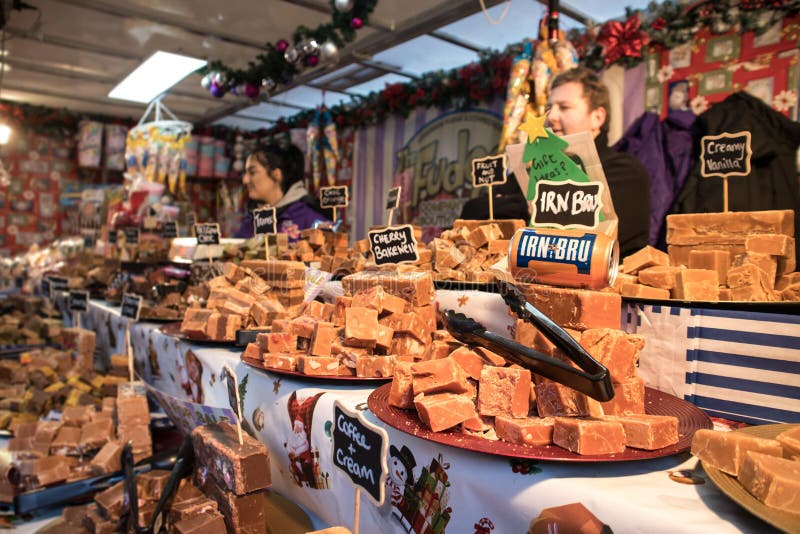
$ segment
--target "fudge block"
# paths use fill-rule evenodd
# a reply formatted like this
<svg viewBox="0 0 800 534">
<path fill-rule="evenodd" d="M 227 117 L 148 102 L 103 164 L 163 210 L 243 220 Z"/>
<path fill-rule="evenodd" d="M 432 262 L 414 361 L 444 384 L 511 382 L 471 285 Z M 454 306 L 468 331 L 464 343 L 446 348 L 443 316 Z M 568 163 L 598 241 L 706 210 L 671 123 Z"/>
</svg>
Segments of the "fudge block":
<svg viewBox="0 0 800 534">
<path fill-rule="evenodd" d="M 262 351 L 259 345 L 253 342 L 254 343 L 248 343 L 243 353 L 242 357 L 245 358 L 255 359 L 258 360 L 262 358 Z"/>
<path fill-rule="evenodd" d="M 338 329 L 333 323 L 320 321 L 315 324 L 314 330 L 309 347 L 309 354 L 316 356 L 331 356 L 331 347 L 334 339 L 338 338 Z"/>
<path fill-rule="evenodd" d="M 134 395 L 117 398 L 116 404 L 117 418 L 120 424 L 127 425 L 145 425 L 150 423 L 150 415 L 147 398 L 142 395 Z"/>
<path fill-rule="evenodd" d="M 261 277 L 247 276 L 235 284 L 235 289 L 242 292 L 255 296 L 260 296 L 265 294 L 270 288 L 270 287 Z"/>
<path fill-rule="evenodd" d="M 64 461 L 64 458 L 56 456 L 50 456 L 43 458 L 34 460 L 33 478 L 38 486 L 47 486 L 63 482 L 67 479 L 70 473 L 70 467 L 69 463 Z"/>
<path fill-rule="evenodd" d="M 681 267 L 671 266 L 653 266 L 639 271 L 638 276 L 638 281 L 643 284 L 656 288 L 669 290 L 675 287 L 677 272 L 681 270 Z"/>
<path fill-rule="evenodd" d="M 753 264 L 763 271 L 764 275 L 762 279 L 768 289 L 774 289 L 774 284 L 777 273 L 777 260 L 775 257 L 764 254 L 748 252 L 746 254 L 738 258 L 736 264 Z"/>
<path fill-rule="evenodd" d="M 456 362 L 453 358 L 430 360 L 415 363 L 411 366 L 413 391 L 415 396 L 421 393 L 428 394 L 445 392 L 454 393 L 464 393 L 469 390 L 466 373 Z"/>
<path fill-rule="evenodd" d="M 382 324 L 378 324 L 376 331 L 376 347 L 385 350 L 389 350 L 391 347 L 394 335 L 394 330 L 390 327 Z"/>
<path fill-rule="evenodd" d="M 79 445 L 82 453 L 86 454 L 97 450 L 114 438 L 114 427 L 111 418 L 103 420 L 104 419 L 88 423 L 81 428 L 81 433 Z"/>
<path fill-rule="evenodd" d="M 90 462 L 92 471 L 97 475 L 102 474 L 115 472 L 121 470 L 121 454 L 124 444 L 120 441 L 110 441 L 101 448 Z"/>
<path fill-rule="evenodd" d="M 508 362 L 501 356 L 483 347 L 475 346 L 474 351 L 484 359 L 488 364 L 500 367 L 506 366 Z"/>
<path fill-rule="evenodd" d="M 620 382 L 635 375 L 639 355 L 645 344 L 645 340 L 643 336 L 635 334 L 628 334 L 620 330 L 606 328 L 604 329 L 590 329 L 583 332 L 580 343 L 592 357 L 608 368 L 613 382 Z"/>
<path fill-rule="evenodd" d="M 378 311 L 369 308 L 352 306 L 345 309 L 345 343 L 350 346 L 371 348 L 375 346 L 376 342 L 376 334 L 378 323 Z"/>
<path fill-rule="evenodd" d="M 413 381 L 412 372 L 412 362 L 396 361 L 388 399 L 388 403 L 393 406 L 405 409 L 410 409 L 414 407 L 414 397 L 412 381 Z"/>
<path fill-rule="evenodd" d="M 205 470 L 201 468 L 196 471 L 195 479 L 200 489 L 210 498 L 217 503 L 219 512 L 223 514 L 228 533 L 259 534 L 266 531 L 265 501 L 263 491 L 258 491 L 242 495 L 238 495 L 229 491 Z M 266 470 L 269 472 L 269 465 Z"/>
<path fill-rule="evenodd" d="M 396 313 L 404 311 L 407 303 L 404 299 L 386 291 L 382 286 L 374 286 L 368 289 L 357 291 L 352 298 L 351 306 L 362 307 L 366 307 L 374 309 L 380 314 L 385 313 Z"/>
<path fill-rule="evenodd" d="M 342 286 L 346 295 L 354 295 L 357 291 L 367 289 L 376 286 L 382 286 L 387 292 L 411 302 L 415 306 L 422 306 L 432 304 L 435 299 L 435 294 L 432 274 L 427 271 L 405 271 L 401 272 L 385 271 L 363 271 L 345 276 L 342 280 Z"/>
<path fill-rule="evenodd" d="M 438 393 L 431 395 L 419 394 L 414 399 L 414 404 L 421 421 L 434 432 L 442 431 L 455 426 L 477 415 L 473 401 L 468 396 L 449 393 Z"/>
<path fill-rule="evenodd" d="M 669 255 L 653 247 L 648 245 L 636 252 L 624 258 L 622 265 L 622 272 L 628 274 L 635 274 L 644 269 L 657 265 L 666 266 L 670 265 Z"/>
<path fill-rule="evenodd" d="M 133 452 L 143 452 L 152 448 L 152 439 L 148 422 L 145 424 L 127 424 L 119 423 L 117 427 L 117 432 L 118 438 L 123 444 L 131 440 Z"/>
<path fill-rule="evenodd" d="M 621 295 L 614 293 L 575 289 L 559 288 L 535 284 L 518 284 L 519 289 L 525 294 L 528 301 L 562 327 L 569 328 L 581 331 L 590 328 L 601 328 L 605 327 L 619 329 L 621 317 Z"/>
<path fill-rule="evenodd" d="M 112 521 L 118 521 L 127 509 L 127 502 L 125 490 L 124 481 L 120 481 L 107 489 L 99 493 L 95 497 L 95 502 L 106 518 Z"/>
<path fill-rule="evenodd" d="M 480 374 L 480 386 L 478 394 L 478 411 L 481 416 L 504 416 L 520 418 L 527 417 L 529 410 L 529 405 L 531 382 L 531 373 L 527 369 L 504 367 L 484 366 Z"/>
<path fill-rule="evenodd" d="M 696 431 L 691 444 L 691 452 L 704 463 L 734 476 L 738 476 L 743 463 L 746 452 L 751 451 L 780 457 L 784 454 L 780 443 L 775 440 L 757 437 L 735 432 L 726 432 L 703 429 Z"/>
<path fill-rule="evenodd" d="M 428 351 L 426 345 L 415 337 L 409 334 L 395 333 L 388 352 L 397 356 L 399 360 L 414 361 L 423 360 Z"/>
<path fill-rule="evenodd" d="M 559 383 L 546 380 L 541 380 L 535 386 L 536 403 L 539 416 L 543 417 L 564 416 L 601 416 L 603 412 L 599 402 L 585 395 Z"/>
<path fill-rule="evenodd" d="M 645 414 L 645 406 L 644 402 L 645 392 L 645 387 L 643 379 L 637 376 L 632 376 L 614 384 L 615 397 L 609 401 L 600 403 L 604 414 L 609 415 L 620 415 L 641 414 Z"/>
<path fill-rule="evenodd" d="M 745 286 L 760 285 L 762 277 L 762 272 L 755 264 L 749 263 L 745 263 L 741 265 L 732 267 L 728 270 L 727 285 L 732 289 Z"/>
<path fill-rule="evenodd" d="M 491 223 L 489 224 L 482 224 L 468 233 L 467 240 L 473 247 L 479 248 L 493 240 L 502 238 L 503 234 L 497 224 Z"/>
<path fill-rule="evenodd" d="M 795 241 L 793 237 L 789 235 L 773 234 L 759 234 L 746 237 L 745 242 L 745 248 L 747 252 L 752 252 L 774 256 L 789 257 L 795 255 Z"/>
<path fill-rule="evenodd" d="M 499 439 L 509 442 L 514 443 L 536 446 L 548 445 L 552 443 L 553 429 L 555 420 L 551 417 L 537 417 L 515 418 L 504 416 L 496 416 L 494 423 L 495 431 Z"/>
<path fill-rule="evenodd" d="M 675 214 L 666 216 L 667 230 L 666 240 L 668 244 L 679 245 L 691 245 L 715 243 L 739 243 L 744 244 L 747 237 L 753 234 L 778 234 L 794 236 L 794 214 L 792 210 L 771 210 L 769 211 L 734 212 L 682 214 Z"/>
<path fill-rule="evenodd" d="M 800 272 L 790 272 L 792 273 L 782 274 L 776 277 L 775 290 L 781 291 L 789 287 L 800 283 Z"/>
<path fill-rule="evenodd" d="M 679 266 L 688 267 L 689 263 L 689 256 L 691 252 L 699 250 L 715 250 L 727 252 L 731 258 L 735 257 L 746 252 L 744 243 L 738 244 L 715 244 L 693 245 L 668 245 L 668 251 L 670 258 L 670 264 L 673 266 Z"/>
<path fill-rule="evenodd" d="M 50 444 L 57 434 L 63 423 L 59 421 L 40 421 L 36 427 L 35 431 L 32 437 L 35 442 L 41 443 Z"/>
<path fill-rule="evenodd" d="M 800 426 L 783 432 L 776 436 L 776 440 L 782 445 L 785 450 L 784 457 L 800 456 Z"/>
<path fill-rule="evenodd" d="M 263 260 L 253 259 L 242 260 L 239 266 L 249 269 L 255 274 L 267 281 L 272 287 L 290 288 L 303 287 L 305 280 L 305 265 L 303 262 L 283 260 L 272 258 Z"/>
<path fill-rule="evenodd" d="M 298 371 L 308 375 L 325 376 L 338 375 L 339 371 L 340 361 L 338 357 L 332 356 L 304 356 L 299 356 L 297 364 Z"/>
<path fill-rule="evenodd" d="M 670 298 L 670 291 L 666 289 L 662 289 L 641 284 L 632 283 L 622 284 L 620 294 L 625 297 L 657 299 L 661 300 Z"/>
<path fill-rule="evenodd" d="M 677 273 L 675 287 L 673 290 L 673 298 L 683 300 L 718 300 L 718 287 L 720 283 L 717 271 L 707 269 L 684 269 Z M 714 297 L 712 298 L 703 298 L 705 297 Z"/>
<path fill-rule="evenodd" d="M 501 235 L 497 239 L 510 240 L 517 230 L 527 226 L 526 221 L 521 219 L 497 219 L 492 221 L 500 231 Z M 453 230 L 458 231 L 463 229 L 469 232 L 477 228 L 486 224 L 486 222 L 482 220 L 456 219 L 453 224 Z"/>
<path fill-rule="evenodd" d="M 61 421 L 64 426 L 74 426 L 79 427 L 90 422 L 92 419 L 92 413 L 95 411 L 94 406 L 86 405 L 82 406 L 70 406 L 62 408 L 62 417 Z M 21 438 L 25 436 L 17 436 Z"/>
<path fill-rule="evenodd" d="M 572 452 L 582 455 L 613 454 L 624 452 L 625 447 L 625 432 L 622 424 L 618 422 L 595 419 L 584 419 L 556 417 L 553 430 L 553 443 Z"/>
<path fill-rule="evenodd" d="M 272 368 L 293 371 L 297 371 L 298 359 L 296 355 L 284 354 L 277 354 L 265 353 L 262 358 L 265 366 Z"/>
<path fill-rule="evenodd" d="M 213 313 L 208 319 L 205 334 L 209 339 L 223 341 L 235 341 L 236 331 L 242 327 L 242 315 L 234 314 Z"/>
<path fill-rule="evenodd" d="M 730 301 L 744 301 L 759 302 L 776 300 L 778 298 L 773 296 L 773 293 L 764 288 L 762 284 L 756 284 L 752 285 L 745 285 L 730 289 Z"/>
<path fill-rule="evenodd" d="M 259 333 L 256 337 L 256 342 L 259 346 L 262 352 L 267 353 L 290 353 L 297 352 L 297 336 L 290 332 L 269 332 L 267 333 Z"/>
<path fill-rule="evenodd" d="M 288 331 L 299 338 L 305 338 L 310 340 L 313 336 L 314 329 L 317 322 L 315 319 L 305 316 L 300 316 L 290 321 Z"/>
<path fill-rule="evenodd" d="M 726 287 L 720 287 L 719 290 L 719 301 L 729 301 L 733 300 L 732 297 L 732 291 L 730 288 Z"/>
<path fill-rule="evenodd" d="M 337 296 L 334 305 L 334 310 L 333 310 L 330 322 L 337 326 L 345 326 L 345 309 L 351 306 L 352 304 L 353 297 L 343 296 Z"/>
<path fill-rule="evenodd" d="M 623 285 L 628 284 L 634 283 L 634 284 L 639 282 L 639 277 L 636 275 L 631 275 L 619 272 L 618 273 L 613 283 L 609 288 L 616 292 L 620 293 Z"/>
<path fill-rule="evenodd" d="M 238 495 L 242 495 L 267 488 L 271 483 L 270 460 L 266 446 L 245 433 L 242 433 L 243 445 L 239 444 L 236 427 L 227 423 L 216 423 L 196 427 L 192 432 L 195 454 L 198 464 L 205 467 L 212 478 L 224 488 Z"/>
<path fill-rule="evenodd" d="M 738 478 L 743 487 L 755 497 L 768 506 L 796 514 L 800 514 L 800 462 L 751 451 L 746 451 Z"/>
<path fill-rule="evenodd" d="M 731 264 L 731 256 L 728 251 L 720 250 L 694 250 L 689 252 L 688 265 L 689 269 L 700 269 L 717 271 L 718 277 L 718 281 L 721 283 L 727 279 L 727 272 Z"/>
<path fill-rule="evenodd" d="M 77 427 L 67 426 L 63 426 L 50 444 L 50 452 L 54 455 L 59 455 L 80 456 L 80 445 L 81 429 Z"/>
<path fill-rule="evenodd" d="M 275 299 L 262 297 L 251 305 L 250 314 L 257 326 L 269 326 L 273 324 L 275 320 L 286 314 L 286 310 L 279 300 Z"/>
<path fill-rule="evenodd" d="M 396 355 L 381 356 L 363 355 L 356 358 L 356 376 L 362 377 L 379 378 L 391 377 L 394 372 L 394 368 L 396 364 Z"/>
<path fill-rule="evenodd" d="M 412 335 L 424 343 L 428 342 L 431 338 L 431 334 L 432 330 L 429 323 L 419 315 L 413 312 L 398 312 L 384 317 L 379 320 L 380 324 L 390 327 L 396 332 Z"/>
<path fill-rule="evenodd" d="M 195 490 L 198 494 L 194 497 L 182 500 L 178 500 L 177 495 L 168 513 L 168 524 L 173 525 L 186 518 L 207 512 L 213 512 L 218 510 L 218 506 L 217 502 L 204 496 L 199 490 Z"/>
<path fill-rule="evenodd" d="M 481 379 L 481 371 L 487 363 L 482 356 L 467 346 L 461 346 L 448 354 L 464 371 L 470 378 L 477 380 Z M 434 341 L 434 346 L 437 342 L 442 345 L 449 351 L 449 344 L 441 341 Z M 440 358 L 430 358 L 433 359 L 442 359 Z"/>
<path fill-rule="evenodd" d="M 621 423 L 625 432 L 626 446 L 646 450 L 656 450 L 677 443 L 679 439 L 677 418 L 672 416 L 652 415 L 638 414 L 640 415 L 606 416 L 605 420 L 613 421 Z"/>
<path fill-rule="evenodd" d="M 174 531 L 178 534 L 211 534 L 223 531 L 226 527 L 223 516 L 218 511 L 209 511 L 188 517 L 179 521 L 174 524 Z"/>
<path fill-rule="evenodd" d="M 225 296 L 224 301 L 218 309 L 222 313 L 236 314 L 247 317 L 255 300 L 253 295 L 232 288 L 225 291 Z"/>
</svg>

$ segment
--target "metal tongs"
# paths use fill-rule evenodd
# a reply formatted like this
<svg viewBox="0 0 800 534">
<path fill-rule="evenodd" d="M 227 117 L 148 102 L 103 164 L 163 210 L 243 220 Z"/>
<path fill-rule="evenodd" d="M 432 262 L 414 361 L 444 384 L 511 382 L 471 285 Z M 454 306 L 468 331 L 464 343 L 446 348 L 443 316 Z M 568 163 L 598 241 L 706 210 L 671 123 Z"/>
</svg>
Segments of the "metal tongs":
<svg viewBox="0 0 800 534">
<path fill-rule="evenodd" d="M 610 400 L 614 397 L 614 390 L 608 369 L 596 360 L 564 330 L 538 309 L 528 302 L 517 286 L 499 279 L 497 283 L 504 301 L 518 317 L 533 325 L 581 368 L 577 369 L 566 363 L 487 330 L 483 325 L 463 314 L 448 310 L 443 313 L 444 324 L 449 333 L 459 341 L 484 347 L 500 355 L 512 363 L 517 364 L 545 377 L 576 390 L 602 402 Z"/>
</svg>

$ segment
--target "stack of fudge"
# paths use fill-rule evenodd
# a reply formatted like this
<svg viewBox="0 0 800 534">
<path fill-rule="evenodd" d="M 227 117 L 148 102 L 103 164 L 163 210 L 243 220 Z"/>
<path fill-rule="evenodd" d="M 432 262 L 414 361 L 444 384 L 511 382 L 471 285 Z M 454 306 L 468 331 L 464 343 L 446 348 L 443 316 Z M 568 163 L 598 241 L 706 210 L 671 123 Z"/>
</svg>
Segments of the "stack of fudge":
<svg viewBox="0 0 800 534">
<path fill-rule="evenodd" d="M 568 331 L 596 359 L 609 368 L 616 394 L 612 401 L 601 403 L 564 385 L 554 382 L 516 365 L 509 366 L 502 357 L 484 348 L 463 345 L 444 331 L 434 332 L 436 349 L 429 352 L 423 361 L 397 363 L 388 401 L 390 405 L 405 409 L 415 409 L 421 421 L 434 432 L 453 429 L 487 438 L 534 446 L 557 445 L 578 454 L 593 455 L 622 453 L 626 446 L 649 450 L 659 449 L 679 441 L 676 417 L 646 415 L 644 381 L 636 375 L 636 364 L 645 340 L 641 336 L 626 334 L 619 329 L 621 298 L 616 293 L 558 288 L 543 285 L 519 284 L 520 288 L 531 303 Z M 516 341 L 565 362 L 572 362 L 530 324 L 517 320 Z"/>
<path fill-rule="evenodd" d="M 663 299 L 715 301 L 800 301 L 800 274 L 796 270 L 793 211 L 789 210 L 713 213 L 671 215 L 667 217 L 667 239 L 669 255 L 648 246 L 624 259 L 615 286 L 623 296 Z"/>
<path fill-rule="evenodd" d="M 705 467 L 710 466 L 737 478 L 741 485 L 752 495 L 766 505 L 792 514 L 800 514 L 800 427 L 786 425 L 787 429 L 777 434 L 776 439 L 769 439 L 738 432 L 726 432 L 710 430 L 698 430 L 693 437 L 691 448 L 692 453 L 702 461 Z"/>
<path fill-rule="evenodd" d="M 286 318 L 304 301 L 305 265 L 299 261 L 273 260 L 245 260 L 239 265 L 227 263 L 222 266 L 223 274 L 206 282 L 210 291 L 204 307 L 194 306 L 187 309 L 181 327 L 181 333 L 221 341 L 233 341 L 238 330 L 246 328 L 269 328 L 275 318 Z"/>
<path fill-rule="evenodd" d="M 346 295 L 337 297 L 335 304 L 312 301 L 303 307 L 298 317 L 289 320 L 277 319 L 273 321 L 271 332 L 258 334 L 256 342 L 248 345 L 242 357 L 263 362 L 267 367 L 323 376 L 355 376 L 369 378 L 383 378 L 392 376 L 397 362 L 422 360 L 434 347 L 432 333 L 436 328 L 436 318 L 433 303 L 435 297 L 431 273 L 423 271 L 363 271 L 343 277 L 342 284 Z"/>
</svg>

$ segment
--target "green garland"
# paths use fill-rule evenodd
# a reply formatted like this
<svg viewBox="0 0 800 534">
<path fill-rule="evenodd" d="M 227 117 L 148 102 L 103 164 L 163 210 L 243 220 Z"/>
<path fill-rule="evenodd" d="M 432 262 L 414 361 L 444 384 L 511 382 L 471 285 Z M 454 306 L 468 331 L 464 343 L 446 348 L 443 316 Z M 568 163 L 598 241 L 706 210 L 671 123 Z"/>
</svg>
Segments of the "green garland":
<svg viewBox="0 0 800 534">
<path fill-rule="evenodd" d="M 36 105 L 6 101 L 0 101 L 0 117 L 8 121 L 13 129 L 18 129 L 25 132 L 48 137 L 70 137 L 76 134 L 79 123 L 83 120 L 92 120 L 106 123 L 123 124 L 129 127 L 136 123 L 131 119 L 124 119 L 94 114 L 77 113 L 64 109 L 57 109 Z"/>
</svg>

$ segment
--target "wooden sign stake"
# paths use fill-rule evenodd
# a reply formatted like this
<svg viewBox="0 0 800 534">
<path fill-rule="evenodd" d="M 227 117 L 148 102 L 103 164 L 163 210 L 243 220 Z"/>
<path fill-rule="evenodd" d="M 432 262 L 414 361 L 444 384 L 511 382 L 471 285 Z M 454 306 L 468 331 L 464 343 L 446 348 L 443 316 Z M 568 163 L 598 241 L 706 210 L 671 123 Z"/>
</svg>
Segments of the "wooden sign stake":
<svg viewBox="0 0 800 534">
<path fill-rule="evenodd" d="M 131 384 L 131 388 L 133 388 L 134 376 L 134 368 L 133 353 L 130 338 L 130 319 L 126 323 L 125 339 L 126 351 L 128 359 L 129 379 Z"/>
<path fill-rule="evenodd" d="M 335 223 L 337 220 L 337 208 L 335 207 L 333 207 L 333 222 Z"/>
<path fill-rule="evenodd" d="M 236 403 L 235 412 L 237 420 L 236 423 L 237 428 L 239 445 L 243 446 L 243 440 L 240 407 L 241 407 L 238 386 L 238 380 L 235 372 L 231 369 L 229 365 L 225 364 L 223 367 L 228 374 L 230 378 L 234 381 L 234 386 Z"/>
<path fill-rule="evenodd" d="M 387 226 L 392 226 L 394 209 L 390 209 L 389 212 Z"/>
<path fill-rule="evenodd" d="M 489 202 L 489 220 L 494 220 L 493 207 L 493 186 L 489 184 L 488 188 Z"/>
<path fill-rule="evenodd" d="M 727 175 L 723 175 L 723 200 L 724 206 L 723 210 L 724 212 L 728 212 L 728 177 Z"/>
<path fill-rule="evenodd" d="M 354 515 L 353 530 L 353 534 L 359 534 L 360 505 L 360 487 L 356 486 L 355 491 Z"/>
</svg>

